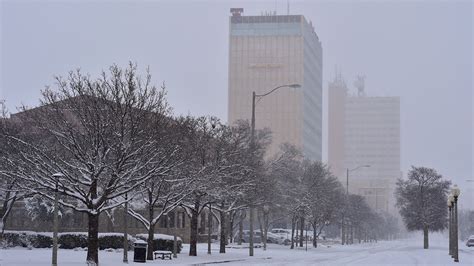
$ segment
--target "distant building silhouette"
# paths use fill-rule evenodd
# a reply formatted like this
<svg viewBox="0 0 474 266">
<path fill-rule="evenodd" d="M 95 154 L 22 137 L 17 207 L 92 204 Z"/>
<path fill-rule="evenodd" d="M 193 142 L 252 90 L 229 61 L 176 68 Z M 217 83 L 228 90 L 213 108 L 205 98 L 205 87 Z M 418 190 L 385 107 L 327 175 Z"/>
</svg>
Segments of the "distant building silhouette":
<svg viewBox="0 0 474 266">
<path fill-rule="evenodd" d="M 328 94 L 328 121 L 329 127 L 328 138 L 329 142 L 328 149 L 328 160 L 332 171 L 345 186 L 346 182 L 346 171 L 362 165 L 370 165 L 370 168 L 361 168 L 356 171 L 350 172 L 349 181 L 349 193 L 357 194 L 365 197 L 369 205 L 376 210 L 382 210 L 396 215 L 394 193 L 396 180 L 401 176 L 400 167 L 400 97 L 367 97 L 364 88 L 364 78 L 359 76 L 356 83 L 358 91 L 356 95 L 350 95 L 345 82 L 340 74 L 336 73 L 334 80 L 329 83 Z"/>
</svg>

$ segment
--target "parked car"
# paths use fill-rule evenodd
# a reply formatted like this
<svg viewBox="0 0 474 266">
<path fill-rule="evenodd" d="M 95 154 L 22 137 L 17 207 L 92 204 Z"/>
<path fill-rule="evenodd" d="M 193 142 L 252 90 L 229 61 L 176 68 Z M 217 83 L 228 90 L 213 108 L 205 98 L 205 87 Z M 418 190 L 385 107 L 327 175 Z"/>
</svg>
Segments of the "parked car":
<svg viewBox="0 0 474 266">
<path fill-rule="evenodd" d="M 256 243 L 262 243 L 262 238 L 260 232 L 256 230 L 254 230 L 253 242 Z M 243 230 L 242 241 L 244 243 L 248 243 L 250 238 L 250 231 L 248 230 Z M 239 239 L 239 232 L 237 231 L 234 236 L 234 243 L 237 243 Z"/>
<path fill-rule="evenodd" d="M 281 239 L 281 243 L 285 245 L 289 245 L 291 242 L 291 230 L 289 229 L 277 228 L 273 228 L 271 231 L 272 234 L 276 235 Z"/>
<path fill-rule="evenodd" d="M 474 246 L 474 235 L 471 235 L 468 239 L 466 243 L 466 246 L 469 247 Z"/>
<path fill-rule="evenodd" d="M 267 243 L 282 244 L 284 244 L 284 239 L 277 235 L 270 232 L 267 232 Z M 253 239 L 254 243 L 262 243 L 262 235 L 260 231 L 261 230 L 254 230 L 254 237 Z M 248 243 L 250 238 L 250 231 L 248 230 L 243 230 L 242 241 L 244 243 Z M 238 242 L 239 234 L 239 232 L 236 232 L 234 236 L 234 243 Z"/>
</svg>

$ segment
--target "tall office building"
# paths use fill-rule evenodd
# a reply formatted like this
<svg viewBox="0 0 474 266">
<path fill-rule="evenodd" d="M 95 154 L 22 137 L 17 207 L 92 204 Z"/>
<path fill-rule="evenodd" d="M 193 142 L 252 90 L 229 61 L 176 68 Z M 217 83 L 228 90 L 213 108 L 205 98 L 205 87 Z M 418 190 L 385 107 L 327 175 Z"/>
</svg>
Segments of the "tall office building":
<svg viewBox="0 0 474 266">
<path fill-rule="evenodd" d="M 328 158 L 332 172 L 338 176 L 343 184 L 346 184 L 347 169 L 353 169 L 363 165 L 370 165 L 370 167 L 363 167 L 349 173 L 349 193 L 357 194 L 365 197 L 370 206 L 376 210 L 381 210 L 396 214 L 394 192 L 396 180 L 401 176 L 400 167 L 400 97 L 369 97 L 365 95 L 363 88 L 363 79 L 359 84 L 359 90 L 357 95 L 349 95 L 346 85 L 340 75 L 336 75 L 334 81 L 329 83 L 328 115 L 329 127 L 328 137 L 329 141 Z"/>
<path fill-rule="evenodd" d="M 322 145 L 322 50 L 321 43 L 311 23 L 306 21 L 303 15 L 278 15 L 272 14 L 257 16 L 242 16 L 243 8 L 232 8 L 230 20 L 228 110 L 228 120 L 230 124 L 240 120 L 250 120 L 251 116 L 252 92 L 263 94 L 278 86 L 288 84 L 300 84 L 302 88 L 294 89 L 283 88 L 269 95 L 257 102 L 256 109 L 256 129 L 269 128 L 272 132 L 272 144 L 267 155 L 275 154 L 282 143 L 288 142 L 301 149 L 306 158 L 321 161 Z"/>
</svg>

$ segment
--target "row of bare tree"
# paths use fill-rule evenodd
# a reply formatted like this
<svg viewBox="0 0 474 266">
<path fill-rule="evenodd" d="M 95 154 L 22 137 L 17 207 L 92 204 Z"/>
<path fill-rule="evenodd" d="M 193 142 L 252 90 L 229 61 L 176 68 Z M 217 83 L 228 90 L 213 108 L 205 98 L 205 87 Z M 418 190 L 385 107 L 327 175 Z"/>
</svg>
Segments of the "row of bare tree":
<svg viewBox="0 0 474 266">
<path fill-rule="evenodd" d="M 149 73 L 144 78 L 137 76 L 136 66 L 132 65 L 125 69 L 113 66 L 96 79 L 83 75 L 79 71 L 73 72 L 66 78 L 58 77 L 56 89 L 46 88 L 42 93 L 41 105 L 33 109 L 25 109 L 8 119 L 4 115 L 1 121 L 1 164 L 0 173 L 2 177 L 2 228 L 15 201 L 33 195 L 39 195 L 48 200 L 54 201 L 54 191 L 60 191 L 59 205 L 88 215 L 88 249 L 87 260 L 98 264 L 98 231 L 99 215 L 130 202 L 129 214 L 142 223 L 149 233 L 149 245 L 148 258 L 152 259 L 154 228 L 160 218 L 178 206 L 183 207 L 191 218 L 191 255 L 196 255 L 197 229 L 197 219 L 202 210 L 212 202 L 217 202 L 213 207 L 221 213 L 221 221 L 230 213 L 245 207 L 248 202 L 247 195 L 255 190 L 255 177 L 264 152 L 265 144 L 257 137 L 256 145 L 250 151 L 249 138 L 249 126 L 244 123 L 231 127 L 224 125 L 216 118 L 173 117 L 165 96 L 165 89 L 152 86 Z M 147 210 L 146 215 L 139 210 Z"/>
<path fill-rule="evenodd" d="M 139 221 L 148 232 L 148 259 L 153 259 L 153 238 L 158 221 L 179 206 L 184 209 L 190 218 L 190 256 L 197 256 L 198 218 L 204 210 L 218 221 L 220 234 L 220 252 L 225 252 L 225 246 L 238 226 L 241 241 L 244 216 L 250 205 L 256 207 L 265 248 L 268 231 L 275 222 L 290 217 L 294 236 L 296 225 L 300 225 L 300 246 L 305 225 L 312 226 L 314 243 L 325 226 L 338 223 L 342 210 L 351 210 L 352 225 L 361 228 L 369 208 L 360 208 L 364 199 L 346 201 L 341 185 L 324 164 L 305 160 L 299 151 L 290 145 L 284 145 L 279 154 L 264 161 L 265 150 L 270 142 L 270 131 L 258 130 L 252 143 L 249 123 L 242 122 L 232 126 L 225 125 L 215 118 L 203 117 L 174 117 L 166 100 L 166 88 L 153 86 L 148 71 L 145 77 L 137 76 L 136 66 L 132 64 L 124 69 L 113 66 L 96 79 L 77 71 L 64 78 L 58 76 L 55 88 L 47 88 L 43 91 L 40 106 L 32 109 L 25 109 L 8 119 L 3 109 L 0 132 L 0 185 L 2 228 L 15 201 L 34 195 L 53 202 L 55 190 L 60 194 L 59 205 L 88 215 L 88 244 L 87 261 L 98 264 L 98 228 L 100 215 L 129 203 L 128 214 Z M 346 209 L 347 202 L 358 203 Z"/>
</svg>

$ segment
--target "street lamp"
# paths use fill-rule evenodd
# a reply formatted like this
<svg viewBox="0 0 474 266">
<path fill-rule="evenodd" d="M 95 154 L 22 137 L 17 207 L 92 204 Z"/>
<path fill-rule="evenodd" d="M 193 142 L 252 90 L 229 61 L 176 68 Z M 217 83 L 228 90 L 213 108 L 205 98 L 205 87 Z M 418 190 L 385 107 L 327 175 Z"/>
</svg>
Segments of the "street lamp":
<svg viewBox="0 0 474 266">
<path fill-rule="evenodd" d="M 252 93 L 252 103 L 251 126 L 251 145 L 252 149 L 254 149 L 255 141 L 254 137 L 255 135 L 255 113 L 256 99 L 259 98 L 259 100 L 264 97 L 272 93 L 281 88 L 299 88 L 302 86 L 299 84 L 286 84 L 288 85 L 284 85 L 278 86 L 266 93 L 259 95 L 254 91 Z M 253 256 L 254 254 L 254 245 L 253 241 L 254 231 L 253 224 L 254 216 L 252 203 L 250 203 L 249 228 L 249 256 Z"/>
<path fill-rule="evenodd" d="M 371 166 L 369 165 L 361 165 L 352 169 L 346 168 L 346 197 L 348 200 L 349 190 L 349 173 L 357 170 L 361 168 L 368 168 Z M 341 243 L 343 246 L 346 242 L 347 245 L 349 241 L 347 241 L 346 236 L 344 221 L 345 217 L 343 212 L 343 216 L 341 224 Z"/>
<path fill-rule="evenodd" d="M 457 204 L 458 198 L 460 194 L 460 190 L 456 184 L 455 184 L 451 191 L 454 198 L 454 233 L 453 237 L 454 243 L 453 241 L 454 247 L 453 245 L 454 260 L 455 262 L 459 262 L 458 240 L 458 217 Z"/>
<path fill-rule="evenodd" d="M 58 217 L 58 186 L 59 178 L 63 177 L 65 176 L 61 173 L 56 173 L 51 176 L 54 178 L 55 182 L 55 199 L 54 203 L 53 224 L 53 240 L 52 261 L 52 266 L 57 266 L 57 262 L 58 242 L 58 228 L 59 224 Z"/>
<path fill-rule="evenodd" d="M 449 195 L 447 202 L 448 208 L 448 222 L 449 240 L 449 255 L 453 256 L 452 255 L 453 253 L 452 250 L 452 209 L 453 201 L 454 199 L 452 195 Z"/>
<path fill-rule="evenodd" d="M 352 169 L 347 168 L 346 175 L 346 193 L 348 196 L 349 184 L 349 172 L 352 172 L 357 170 L 361 168 L 368 168 L 371 166 L 369 165 L 361 165 L 359 166 L 358 166 Z"/>
<path fill-rule="evenodd" d="M 128 218 L 127 220 L 128 212 L 128 190 L 125 194 L 124 212 L 123 219 L 124 227 L 123 225 L 124 230 L 124 234 L 123 247 L 124 251 L 123 252 L 123 261 L 124 263 L 128 263 L 128 248 L 129 250 L 128 242 Z M 127 190 L 130 188 L 127 186 L 125 186 L 125 189 Z"/>
</svg>

